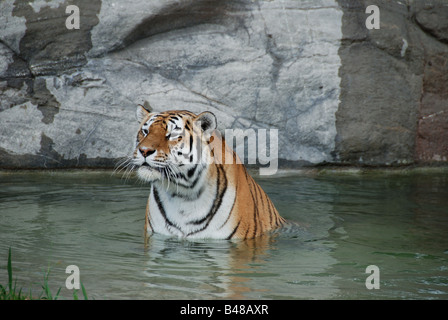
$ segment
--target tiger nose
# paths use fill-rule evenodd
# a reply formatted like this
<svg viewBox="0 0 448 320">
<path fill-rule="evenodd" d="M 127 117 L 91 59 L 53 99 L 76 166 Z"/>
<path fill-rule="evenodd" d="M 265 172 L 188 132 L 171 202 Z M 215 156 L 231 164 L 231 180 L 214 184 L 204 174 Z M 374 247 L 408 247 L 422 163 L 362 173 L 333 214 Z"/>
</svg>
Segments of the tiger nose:
<svg viewBox="0 0 448 320">
<path fill-rule="evenodd" d="M 143 156 L 144 157 L 146 158 L 147 157 L 155 152 L 155 148 L 154 150 L 149 148 L 141 147 L 140 146 L 139 150 Z"/>
</svg>

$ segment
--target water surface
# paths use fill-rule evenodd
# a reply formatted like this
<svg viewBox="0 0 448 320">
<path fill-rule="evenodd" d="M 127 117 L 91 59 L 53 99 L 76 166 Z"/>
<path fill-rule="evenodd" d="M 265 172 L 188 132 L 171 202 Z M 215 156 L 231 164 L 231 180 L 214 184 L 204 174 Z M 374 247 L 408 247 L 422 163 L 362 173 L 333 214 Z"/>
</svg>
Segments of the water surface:
<svg viewBox="0 0 448 320">
<path fill-rule="evenodd" d="M 448 170 L 436 170 L 370 172 L 365 173 L 329 172 L 289 174 L 257 179 L 276 205 L 281 215 L 306 227 L 306 232 L 290 232 L 251 241 L 189 241 L 157 236 L 145 241 L 143 228 L 148 185 L 107 172 L 34 172 L 0 173 L 0 284 L 7 284 L 7 249 L 12 248 L 14 276 L 19 286 L 31 289 L 34 294 L 39 295 L 45 272 L 50 268 L 50 286 L 55 292 L 60 286 L 62 298 L 71 299 L 73 294 L 65 287 L 67 265 L 78 265 L 81 278 L 90 298 L 101 299 L 448 299 Z M 378 266 L 380 273 L 380 289 L 367 290 L 365 283 L 368 276 L 365 271 L 369 264 Z"/>
</svg>

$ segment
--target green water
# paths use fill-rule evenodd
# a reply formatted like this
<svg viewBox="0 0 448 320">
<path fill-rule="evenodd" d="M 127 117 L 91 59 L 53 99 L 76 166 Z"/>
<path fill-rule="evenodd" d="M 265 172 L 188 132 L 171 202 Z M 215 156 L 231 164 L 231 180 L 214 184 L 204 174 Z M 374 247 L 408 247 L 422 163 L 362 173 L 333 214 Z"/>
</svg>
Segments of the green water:
<svg viewBox="0 0 448 320">
<path fill-rule="evenodd" d="M 0 284 L 6 285 L 8 278 L 6 270 L 8 247 L 12 248 L 13 270 L 18 286 L 31 289 L 34 294 L 39 295 L 46 270 L 50 268 L 49 282 L 55 293 L 60 286 L 62 298 L 72 299 L 72 292 L 65 287 L 67 265 L 79 266 L 81 278 L 90 298 L 101 299 L 448 299 L 448 170 L 432 170 L 355 173 L 328 172 L 288 174 L 256 179 L 269 195 L 282 215 L 307 227 L 307 233 L 289 233 L 252 241 L 188 241 L 156 236 L 145 242 L 143 228 L 148 187 L 132 179 L 127 180 L 108 172 L 0 173 Z M 366 268 L 369 264 L 379 267 L 379 289 L 366 289 Z"/>
</svg>

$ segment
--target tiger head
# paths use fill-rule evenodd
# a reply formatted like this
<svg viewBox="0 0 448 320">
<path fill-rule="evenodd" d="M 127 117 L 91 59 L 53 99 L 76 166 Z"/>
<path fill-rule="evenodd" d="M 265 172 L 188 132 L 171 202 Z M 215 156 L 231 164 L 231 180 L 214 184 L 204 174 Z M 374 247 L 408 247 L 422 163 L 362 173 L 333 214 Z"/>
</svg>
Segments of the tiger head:
<svg viewBox="0 0 448 320">
<path fill-rule="evenodd" d="M 210 139 L 211 134 L 216 128 L 217 121 L 215 115 L 210 112 L 204 112 L 198 115 L 191 112 L 182 110 L 178 111 L 166 111 L 158 113 L 149 111 L 142 106 L 138 106 L 136 116 L 140 124 L 136 139 L 132 160 L 133 165 L 137 168 L 137 175 L 143 180 L 149 182 L 160 180 L 176 180 L 177 176 L 188 175 L 192 170 L 198 166 L 206 164 L 208 155 L 206 148 L 202 148 L 207 144 Z"/>
</svg>

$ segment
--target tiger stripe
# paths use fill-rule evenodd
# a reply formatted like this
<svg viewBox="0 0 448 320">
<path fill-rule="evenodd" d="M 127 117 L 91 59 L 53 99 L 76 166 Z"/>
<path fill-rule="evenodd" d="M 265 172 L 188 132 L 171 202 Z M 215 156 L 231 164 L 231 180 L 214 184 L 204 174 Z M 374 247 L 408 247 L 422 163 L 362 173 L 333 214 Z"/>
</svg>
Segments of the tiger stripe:
<svg viewBox="0 0 448 320">
<path fill-rule="evenodd" d="M 165 221 L 166 225 L 167 225 L 170 227 L 176 228 L 177 230 L 182 231 L 167 217 L 163 204 L 160 200 L 158 192 L 156 186 L 153 190 L 154 197 L 158 207 Z"/>
<path fill-rule="evenodd" d="M 223 199 L 224 194 L 227 189 L 227 180 L 223 172 L 222 168 L 218 167 L 218 173 L 216 179 L 217 190 L 216 191 L 216 196 L 210 209 L 208 213 L 205 217 L 201 219 L 199 223 L 195 222 L 189 224 L 205 224 L 199 229 L 194 231 L 187 234 L 187 236 L 190 236 L 206 229 L 215 215 L 220 206 Z"/>
</svg>

